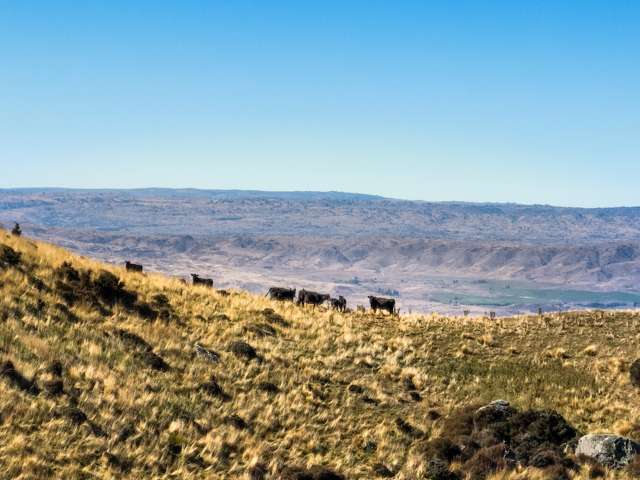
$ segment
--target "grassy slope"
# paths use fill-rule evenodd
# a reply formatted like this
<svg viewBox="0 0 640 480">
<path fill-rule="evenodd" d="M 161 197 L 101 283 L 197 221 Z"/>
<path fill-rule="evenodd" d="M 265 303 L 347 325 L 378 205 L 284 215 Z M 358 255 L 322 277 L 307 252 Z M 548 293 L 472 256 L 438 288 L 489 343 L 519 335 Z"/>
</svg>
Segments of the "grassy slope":
<svg viewBox="0 0 640 480">
<path fill-rule="evenodd" d="M 639 351 L 638 314 L 599 312 L 496 320 L 404 316 L 398 319 L 308 310 L 236 291 L 227 297 L 201 287 L 192 287 L 162 276 L 129 274 L 120 268 L 96 263 L 46 244 L 13 238 L 0 230 L 0 242 L 23 253 L 20 267 L 0 270 L 0 360 L 11 360 L 19 372 L 43 385 L 52 378 L 46 367 L 56 360 L 63 364 L 64 396 L 32 395 L 0 380 L 0 467 L 2 478 L 123 478 L 123 469 L 132 478 L 248 478 L 249 468 L 259 463 L 272 473 L 284 465 L 326 465 L 352 478 L 372 478 L 372 466 L 381 462 L 396 472 L 399 479 L 419 478 L 426 465 L 412 439 L 398 430 L 395 419 L 401 418 L 433 438 L 439 434 L 441 420 L 430 420 L 434 410 L 445 415 L 458 405 L 504 397 L 520 408 L 554 408 L 583 432 L 612 431 L 638 437 L 640 406 L 626 370 Z M 71 310 L 78 320 L 60 314 L 63 301 L 55 288 L 54 269 L 66 260 L 79 269 L 108 270 L 118 275 L 141 299 L 150 302 L 156 293 L 165 293 L 173 311 L 171 319 L 146 320 L 117 306 L 103 312 L 78 302 Z M 119 328 L 140 335 L 172 368 L 166 372 L 152 370 L 138 355 L 140 349 L 113 334 Z M 227 349 L 233 340 L 243 340 L 254 346 L 263 361 L 240 359 Z M 226 400 L 210 395 L 198 387 L 214 376 L 230 399 Z M 193 352 L 196 341 L 220 354 L 220 361 L 212 364 Z M 405 388 L 404 379 L 412 378 L 423 400 L 415 402 Z M 85 413 L 89 421 L 76 425 L 68 412 L 73 407 Z M 260 382 L 274 382 L 281 391 L 275 395 L 258 389 Z M 136 431 L 126 442 L 117 439 L 126 425 Z M 227 418 L 238 414 L 248 425 L 243 429 Z M 364 387 L 360 394 L 349 390 L 352 383 Z M 363 448 L 371 441 L 378 445 L 376 450 Z M 38 278 L 46 287 L 38 291 Z"/>
</svg>

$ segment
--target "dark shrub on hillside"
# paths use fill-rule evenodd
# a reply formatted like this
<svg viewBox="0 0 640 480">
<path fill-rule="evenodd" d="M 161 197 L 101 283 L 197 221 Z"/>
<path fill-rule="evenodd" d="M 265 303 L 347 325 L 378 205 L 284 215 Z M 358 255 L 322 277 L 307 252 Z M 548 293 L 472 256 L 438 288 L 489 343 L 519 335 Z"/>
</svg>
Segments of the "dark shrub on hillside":
<svg viewBox="0 0 640 480">
<path fill-rule="evenodd" d="M 66 304 L 71 306 L 79 301 L 98 309 L 103 315 L 109 313 L 108 307 L 118 305 L 144 319 L 154 320 L 158 317 L 158 313 L 151 304 L 139 300 L 136 292 L 125 289 L 124 284 L 117 276 L 110 272 L 103 270 L 94 275 L 89 271 L 78 271 L 68 262 L 64 262 L 55 271 L 57 293 L 63 298 Z M 166 296 L 159 294 L 153 299 L 157 302 L 168 303 Z M 163 310 L 170 307 L 162 306 Z M 166 316 L 171 316 L 169 311 Z"/>
<path fill-rule="evenodd" d="M 15 367 L 11 361 L 5 361 L 0 366 L 0 376 L 7 380 L 15 387 L 23 391 L 36 396 L 40 391 L 36 384 L 22 375 Z"/>
<path fill-rule="evenodd" d="M 425 455 L 429 458 L 436 458 L 445 461 L 449 463 L 460 456 L 462 452 L 460 447 L 447 438 L 436 438 L 436 439 L 429 441 L 425 449 Z"/>
<path fill-rule="evenodd" d="M 237 414 L 233 414 L 228 416 L 224 418 L 224 423 L 233 427 L 239 430 L 244 430 L 248 428 L 248 426 L 247 422 L 238 415 Z"/>
<path fill-rule="evenodd" d="M 96 296 L 103 302 L 109 305 L 113 305 L 117 302 L 128 308 L 132 308 L 137 298 L 137 293 L 124 290 L 124 285 L 117 276 L 110 272 L 101 270 L 94 281 L 93 286 Z"/>
<path fill-rule="evenodd" d="M 416 438 L 425 435 L 422 431 L 415 427 L 410 424 L 403 419 L 399 417 L 394 421 L 398 430 L 408 436 Z"/>
<path fill-rule="evenodd" d="M 309 468 L 291 466 L 283 468 L 278 478 L 281 480 L 346 480 L 346 477 L 328 468 L 324 467 L 314 466 Z"/>
<path fill-rule="evenodd" d="M 150 304 L 141 301 L 137 301 L 133 306 L 133 310 L 142 318 L 146 320 L 155 320 L 158 316 L 158 312 L 152 308 Z"/>
<path fill-rule="evenodd" d="M 381 463 L 376 463 L 378 464 L 373 465 L 372 469 L 374 474 L 378 477 L 387 478 L 391 478 L 395 476 L 395 474 L 385 465 Z"/>
<path fill-rule="evenodd" d="M 159 371 L 167 371 L 170 369 L 169 365 L 165 362 L 163 358 L 156 354 L 151 351 L 138 352 L 136 356 L 141 360 L 148 366 L 153 369 Z"/>
<path fill-rule="evenodd" d="M 60 279 L 66 281 L 72 282 L 76 282 L 80 281 L 80 275 L 78 271 L 72 266 L 70 262 L 64 261 L 55 271 L 55 275 Z"/>
<path fill-rule="evenodd" d="M 168 298 L 165 294 L 159 293 L 152 295 L 152 301 L 156 306 L 161 307 L 168 307 L 169 305 L 169 300 Z"/>
<path fill-rule="evenodd" d="M 245 342 L 241 341 L 234 341 L 229 345 L 229 349 L 235 356 L 249 360 L 254 359 L 258 357 L 256 350 L 252 346 Z"/>
<path fill-rule="evenodd" d="M 575 469 L 576 465 L 565 453 L 565 446 L 577 438 L 577 432 L 561 415 L 552 411 L 527 411 L 519 412 L 503 401 L 497 401 L 481 408 L 475 406 L 458 409 L 444 420 L 443 437 L 425 443 L 424 454 L 427 460 L 439 460 L 448 464 L 454 461 L 463 462 L 462 473 L 474 479 L 482 479 L 498 470 L 514 468 L 517 464 L 534 467 L 553 472 L 560 478 L 567 475 L 567 469 Z"/>
<path fill-rule="evenodd" d="M 11 267 L 16 266 L 20 263 L 21 257 L 21 253 L 16 251 L 12 248 L 4 244 L 0 244 L 0 266 L 5 267 Z"/>
<path fill-rule="evenodd" d="M 222 399 L 223 401 L 227 401 L 231 398 L 223 389 L 219 384 L 214 376 L 212 375 L 209 381 L 200 385 L 199 389 L 209 395 L 215 397 Z"/>
<path fill-rule="evenodd" d="M 268 470 L 267 466 L 262 463 L 258 463 L 252 467 L 248 470 L 249 480 L 264 480 L 267 478 Z"/>
<path fill-rule="evenodd" d="M 144 351 L 152 351 L 152 346 L 143 339 L 143 338 L 136 334 L 123 329 L 116 329 L 113 334 L 123 342 L 127 344 L 131 347 L 138 348 Z"/>
<path fill-rule="evenodd" d="M 425 477 L 428 480 L 459 480 L 460 478 L 458 474 L 454 472 L 450 471 L 448 463 L 443 461 L 439 459 L 434 459 L 429 462 Z"/>
<path fill-rule="evenodd" d="M 630 380 L 632 384 L 633 385 L 640 388 L 640 359 L 636 359 L 632 364 L 630 368 Z"/>
<path fill-rule="evenodd" d="M 288 327 L 291 325 L 283 317 L 270 308 L 267 308 L 261 311 L 262 315 L 266 321 L 276 324 L 282 327 Z"/>
<path fill-rule="evenodd" d="M 272 394 L 276 394 L 280 391 L 278 386 L 273 383 L 269 382 L 262 382 L 257 385 L 257 389 L 263 392 L 269 393 Z"/>
<path fill-rule="evenodd" d="M 473 480 L 481 480 L 485 478 L 490 474 L 504 469 L 513 467 L 514 463 L 510 458 L 510 453 L 507 446 L 503 444 L 499 444 L 493 446 L 480 449 L 463 465 L 462 470 Z"/>
</svg>

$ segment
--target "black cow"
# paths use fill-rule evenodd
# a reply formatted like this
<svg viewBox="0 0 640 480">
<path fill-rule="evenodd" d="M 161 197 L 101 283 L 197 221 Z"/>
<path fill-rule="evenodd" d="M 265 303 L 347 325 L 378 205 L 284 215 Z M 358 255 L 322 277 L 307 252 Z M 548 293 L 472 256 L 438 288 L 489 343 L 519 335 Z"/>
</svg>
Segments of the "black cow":
<svg viewBox="0 0 640 480">
<path fill-rule="evenodd" d="M 270 287 L 266 295 L 269 298 L 273 300 L 286 301 L 292 301 L 295 299 L 296 289 L 285 288 L 281 287 Z"/>
<path fill-rule="evenodd" d="M 298 296 L 297 303 L 303 306 L 309 304 L 315 308 L 316 305 L 320 305 L 326 301 L 330 300 L 330 295 L 326 294 L 322 294 L 315 292 L 307 291 L 303 289 L 298 292 Z"/>
<path fill-rule="evenodd" d="M 347 307 L 347 303 L 346 299 L 342 296 L 339 296 L 337 299 L 335 298 L 330 299 L 331 305 L 333 309 L 341 312 L 345 312 Z"/>
<path fill-rule="evenodd" d="M 200 275 L 195 274 L 191 274 L 193 281 L 193 285 L 201 285 L 209 287 L 213 287 L 213 280 L 209 278 L 202 278 L 198 276 Z"/>
<path fill-rule="evenodd" d="M 143 270 L 143 266 L 139 264 L 132 263 L 129 261 L 125 261 L 125 266 L 127 271 L 136 272 L 142 272 Z"/>
<path fill-rule="evenodd" d="M 370 302 L 371 309 L 376 313 L 378 309 L 379 310 L 387 311 L 389 313 L 393 315 L 395 312 L 395 299 L 391 298 L 387 298 L 371 296 L 367 296 Z"/>
</svg>

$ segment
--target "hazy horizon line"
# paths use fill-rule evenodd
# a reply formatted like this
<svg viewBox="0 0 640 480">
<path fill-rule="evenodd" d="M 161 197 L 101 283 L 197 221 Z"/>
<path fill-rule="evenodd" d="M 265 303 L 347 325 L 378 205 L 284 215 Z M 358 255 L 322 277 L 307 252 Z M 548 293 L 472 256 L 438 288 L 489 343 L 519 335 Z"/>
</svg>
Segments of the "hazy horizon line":
<svg viewBox="0 0 640 480">
<path fill-rule="evenodd" d="M 273 190 L 250 188 L 213 188 L 191 187 L 65 187 L 55 186 L 37 187 L 0 187 L 0 192 L 7 191 L 21 192 L 56 191 L 99 192 L 130 192 L 153 191 L 196 192 L 271 194 L 284 195 L 288 194 L 331 195 L 343 195 L 363 198 L 373 200 L 381 200 L 436 204 L 463 205 L 504 205 L 528 207 L 539 207 L 586 210 L 638 209 L 640 205 L 579 206 L 556 205 L 547 203 L 524 203 L 516 201 L 491 201 L 475 200 L 471 201 L 455 200 L 435 200 L 393 197 L 372 193 L 355 192 L 339 190 Z"/>
</svg>

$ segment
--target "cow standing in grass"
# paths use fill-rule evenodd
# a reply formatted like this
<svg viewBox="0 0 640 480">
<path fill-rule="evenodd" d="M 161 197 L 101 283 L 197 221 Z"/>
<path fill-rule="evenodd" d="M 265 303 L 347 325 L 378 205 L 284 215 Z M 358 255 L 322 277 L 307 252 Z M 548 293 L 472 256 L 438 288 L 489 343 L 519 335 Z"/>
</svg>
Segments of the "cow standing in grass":
<svg viewBox="0 0 640 480">
<path fill-rule="evenodd" d="M 292 301 L 295 299 L 296 289 L 285 288 L 281 287 L 270 287 L 266 295 L 269 298 L 273 300 L 286 301 Z"/>
<path fill-rule="evenodd" d="M 316 292 L 308 291 L 303 289 L 298 292 L 298 297 L 297 304 L 304 306 L 308 304 L 312 305 L 315 308 L 316 305 L 320 305 L 326 301 L 330 300 L 330 294 L 321 294 Z"/>
<path fill-rule="evenodd" d="M 387 311 L 388 313 L 393 315 L 395 312 L 395 299 L 391 298 L 387 298 L 371 296 L 367 296 L 370 302 L 370 306 L 374 313 L 377 313 L 378 310 Z"/>
<path fill-rule="evenodd" d="M 126 270 L 130 272 L 137 272 L 142 273 L 143 271 L 143 266 L 139 264 L 131 263 L 130 261 L 126 261 L 125 264 Z"/>
<path fill-rule="evenodd" d="M 207 278 L 202 278 L 197 274 L 191 274 L 193 282 L 193 285 L 202 285 L 208 287 L 213 287 L 213 279 Z"/>
<path fill-rule="evenodd" d="M 335 298 L 330 299 L 331 305 L 333 309 L 338 311 L 341 312 L 345 312 L 347 307 L 347 302 L 344 296 L 339 296 L 337 299 Z"/>
</svg>

